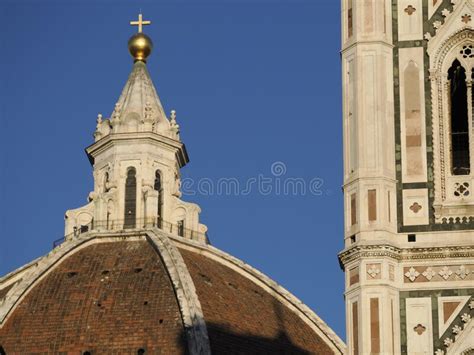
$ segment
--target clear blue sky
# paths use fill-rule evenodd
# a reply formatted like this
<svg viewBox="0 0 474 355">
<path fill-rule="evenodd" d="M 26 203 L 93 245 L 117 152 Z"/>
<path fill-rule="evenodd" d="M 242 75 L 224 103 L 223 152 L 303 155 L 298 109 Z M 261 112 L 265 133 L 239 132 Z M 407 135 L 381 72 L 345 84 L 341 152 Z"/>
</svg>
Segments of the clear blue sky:
<svg viewBox="0 0 474 355">
<path fill-rule="evenodd" d="M 330 325 L 340 336 L 344 337 L 343 273 L 339 268 L 337 254 L 343 247 L 342 156 L 339 1 L 225 1 L 67 1 L 4 1 L 0 3 L 1 73 L 0 79 L 1 155 L 1 220 L 0 275 L 4 274 L 48 252 L 54 240 L 62 236 L 64 211 L 84 205 L 92 184 L 92 171 L 83 149 L 92 143 L 97 113 L 109 116 L 133 65 L 126 48 L 127 40 L 136 31 L 128 25 L 142 8 L 144 17 L 154 22 L 144 30 L 153 38 L 155 47 L 148 66 L 166 111 L 175 109 L 191 161 L 182 171 L 185 178 L 218 180 L 233 177 L 242 182 L 259 175 L 271 176 L 270 168 L 276 160 L 286 164 L 286 172 L 281 178 L 298 177 L 308 181 L 316 177 L 324 181 L 319 196 L 310 193 L 287 196 L 273 192 L 267 195 L 253 191 L 247 195 L 197 195 L 184 197 L 201 205 L 202 221 L 208 225 L 212 243 L 264 272 L 299 297 Z"/>
</svg>

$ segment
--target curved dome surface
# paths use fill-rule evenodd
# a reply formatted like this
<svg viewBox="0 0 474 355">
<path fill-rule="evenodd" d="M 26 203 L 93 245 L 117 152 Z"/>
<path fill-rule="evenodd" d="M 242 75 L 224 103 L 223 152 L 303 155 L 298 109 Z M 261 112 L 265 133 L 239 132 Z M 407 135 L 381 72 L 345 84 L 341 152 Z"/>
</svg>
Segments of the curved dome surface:
<svg viewBox="0 0 474 355">
<path fill-rule="evenodd" d="M 168 235 L 157 229 L 123 233 L 85 233 L 75 240 L 67 241 L 47 255 L 0 279 L 0 345 L 6 353 L 62 353 L 179 354 L 343 354 L 345 344 L 313 312 L 288 292 L 267 277 L 241 261 L 211 246 Z"/>
</svg>

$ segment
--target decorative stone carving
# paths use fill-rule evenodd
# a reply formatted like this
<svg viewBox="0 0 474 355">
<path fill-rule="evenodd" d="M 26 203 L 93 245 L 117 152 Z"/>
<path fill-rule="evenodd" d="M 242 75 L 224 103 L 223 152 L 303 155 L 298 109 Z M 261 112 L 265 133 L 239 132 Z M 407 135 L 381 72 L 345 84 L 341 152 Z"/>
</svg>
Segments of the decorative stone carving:
<svg viewBox="0 0 474 355">
<path fill-rule="evenodd" d="M 449 269 L 450 268 L 446 266 L 441 269 L 438 274 L 444 279 L 446 280 L 451 276 L 453 272 Z"/>
<path fill-rule="evenodd" d="M 411 268 L 420 273 L 421 277 L 416 282 L 442 282 L 450 280 L 453 281 L 462 281 L 466 282 L 474 279 L 474 274 L 471 270 L 474 265 L 445 265 L 443 266 L 430 266 L 423 270 L 421 266 L 409 267 L 404 267 L 405 275 L 409 280 L 409 277 Z M 409 282 L 407 279 L 405 282 Z"/>
<path fill-rule="evenodd" d="M 170 122 L 172 126 L 175 125 L 177 125 L 176 120 L 176 112 L 175 110 L 171 110 L 170 117 Z"/>
<path fill-rule="evenodd" d="M 408 272 L 405 273 L 405 276 L 412 282 L 416 280 L 416 278 L 421 274 L 413 267 L 411 267 Z"/>
<path fill-rule="evenodd" d="M 469 274 L 470 272 L 470 270 L 463 265 L 461 265 L 457 271 L 456 272 L 456 273 L 460 278 L 464 280 Z"/>
<path fill-rule="evenodd" d="M 119 103 L 116 103 L 114 107 L 114 110 L 112 116 L 112 123 L 116 124 L 117 123 L 120 121 L 121 107 Z"/>
<path fill-rule="evenodd" d="M 463 58 L 474 58 L 474 54 L 473 45 L 465 45 L 460 52 L 461 55 L 462 53 Z"/>
<path fill-rule="evenodd" d="M 91 202 L 95 200 L 98 196 L 98 194 L 96 192 L 92 191 L 88 194 L 88 199 L 87 197 L 88 202 Z"/>
<path fill-rule="evenodd" d="M 414 331 L 419 335 L 421 335 L 426 331 L 426 327 L 421 324 L 419 324 L 414 327 Z"/>
<path fill-rule="evenodd" d="M 147 101 L 145 105 L 144 112 L 144 122 L 149 122 L 153 121 L 154 110 L 149 101 Z"/>
<path fill-rule="evenodd" d="M 466 197 L 470 195 L 469 187 L 469 183 L 467 182 L 461 182 L 463 183 L 456 182 L 454 188 L 454 196 L 459 197 Z"/>
<path fill-rule="evenodd" d="M 404 12 L 408 14 L 410 16 L 416 11 L 416 7 L 415 9 L 412 5 L 408 5 L 404 10 Z"/>
<path fill-rule="evenodd" d="M 452 332 L 455 334 L 458 334 L 462 332 L 462 328 L 458 325 L 456 325 L 452 328 Z"/>
<path fill-rule="evenodd" d="M 471 319 L 471 318 L 470 314 L 466 313 L 464 313 L 461 317 L 462 322 L 464 323 L 468 323 Z"/>
<path fill-rule="evenodd" d="M 429 280 L 431 280 L 436 274 L 436 272 L 430 267 L 429 267 L 421 274 L 424 276 Z"/>
<path fill-rule="evenodd" d="M 367 272 L 371 277 L 372 278 L 380 278 L 380 276 L 378 277 L 381 271 L 380 268 L 380 264 L 370 264 L 368 265 L 367 266 Z"/>
<path fill-rule="evenodd" d="M 103 135 L 101 131 L 102 129 L 102 125 L 103 121 L 102 118 L 102 114 L 99 113 L 96 120 L 96 129 L 94 133 L 94 137 L 96 141 L 100 139 Z"/>
<path fill-rule="evenodd" d="M 471 15 L 469 14 L 464 14 L 461 18 L 462 22 L 465 22 L 463 23 L 468 24 L 471 20 Z"/>
<path fill-rule="evenodd" d="M 454 342 L 452 338 L 446 338 L 444 341 L 444 345 L 449 348 Z"/>
<path fill-rule="evenodd" d="M 170 131 L 174 138 L 179 140 L 180 127 L 176 120 L 176 111 L 174 110 L 172 110 L 170 116 Z"/>
<path fill-rule="evenodd" d="M 416 10 L 412 5 L 408 5 L 403 11 L 405 11 L 408 15 L 409 16 L 413 15 L 413 14 Z"/>
<path fill-rule="evenodd" d="M 422 208 L 422 206 L 417 203 L 419 202 L 415 202 L 409 207 L 414 213 L 418 213 Z"/>
<path fill-rule="evenodd" d="M 174 183 L 172 195 L 179 198 L 182 194 L 180 190 L 181 186 L 181 182 L 180 177 L 178 172 L 175 172 L 174 177 Z"/>
<path fill-rule="evenodd" d="M 96 124 L 97 122 L 97 126 L 95 127 L 99 128 L 102 122 L 102 116 L 103 118 L 102 114 L 99 113 L 97 117 Z"/>
<path fill-rule="evenodd" d="M 443 12 L 441 12 L 443 17 L 447 17 L 451 12 L 446 8 L 441 11 Z"/>
</svg>

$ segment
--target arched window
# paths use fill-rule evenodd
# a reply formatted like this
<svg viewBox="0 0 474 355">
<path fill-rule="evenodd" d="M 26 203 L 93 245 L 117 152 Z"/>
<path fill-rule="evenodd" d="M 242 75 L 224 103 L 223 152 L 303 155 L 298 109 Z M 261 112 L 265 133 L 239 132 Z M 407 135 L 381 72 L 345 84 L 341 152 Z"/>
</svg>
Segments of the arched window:
<svg viewBox="0 0 474 355">
<path fill-rule="evenodd" d="M 155 175 L 154 189 L 159 192 L 158 193 L 158 197 L 157 216 L 157 224 L 158 228 L 162 228 L 163 214 L 163 191 L 161 174 L 159 170 L 156 170 Z"/>
<path fill-rule="evenodd" d="M 137 193 L 136 174 L 136 169 L 132 167 L 127 169 L 127 176 L 125 186 L 125 206 L 124 227 L 125 229 L 130 228 L 135 228 L 136 224 L 136 199 Z"/>
<path fill-rule="evenodd" d="M 449 70 L 448 74 L 450 89 L 450 103 L 451 129 L 450 133 L 451 137 L 451 149 L 452 171 L 453 175 L 470 175 L 469 129 L 466 72 L 458 60 L 455 60 Z"/>
<path fill-rule="evenodd" d="M 178 236 L 184 237 L 185 227 L 185 223 L 184 219 L 182 220 L 178 220 L 177 223 L 177 232 Z"/>
<path fill-rule="evenodd" d="M 110 179 L 109 174 L 109 172 L 105 172 L 104 177 L 104 192 L 108 192 L 109 191 L 108 186 L 108 184 Z"/>
</svg>

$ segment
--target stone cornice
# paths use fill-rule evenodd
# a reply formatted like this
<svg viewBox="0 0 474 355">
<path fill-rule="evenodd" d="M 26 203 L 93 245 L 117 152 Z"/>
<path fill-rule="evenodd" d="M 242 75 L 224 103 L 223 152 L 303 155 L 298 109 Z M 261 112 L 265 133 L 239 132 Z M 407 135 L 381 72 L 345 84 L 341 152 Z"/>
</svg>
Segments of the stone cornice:
<svg viewBox="0 0 474 355">
<path fill-rule="evenodd" d="M 114 133 L 108 135 L 84 149 L 92 165 L 96 156 L 107 149 L 108 149 L 116 142 L 125 143 L 132 142 L 136 142 L 136 140 L 142 140 L 147 141 L 152 144 L 158 144 L 170 148 L 176 152 L 176 158 L 180 167 L 185 166 L 189 161 L 189 157 L 184 143 L 168 137 L 152 132 L 140 132 L 136 133 Z"/>
<path fill-rule="evenodd" d="M 391 49 L 395 48 L 393 44 L 387 40 L 382 38 L 377 39 L 370 40 L 370 39 L 357 40 L 353 40 L 344 44 L 342 49 L 340 50 L 340 54 L 345 54 L 346 52 L 359 45 L 381 45 L 385 46 L 390 49 Z"/>
<path fill-rule="evenodd" d="M 338 256 L 341 268 L 344 269 L 344 265 L 345 265 L 355 260 L 363 258 L 386 257 L 391 258 L 397 261 L 412 260 L 431 260 L 453 258 L 465 258 L 474 257 L 474 245 L 435 247 L 424 247 L 402 248 L 385 243 L 381 244 L 358 244 L 351 246 L 340 252 Z"/>
</svg>

